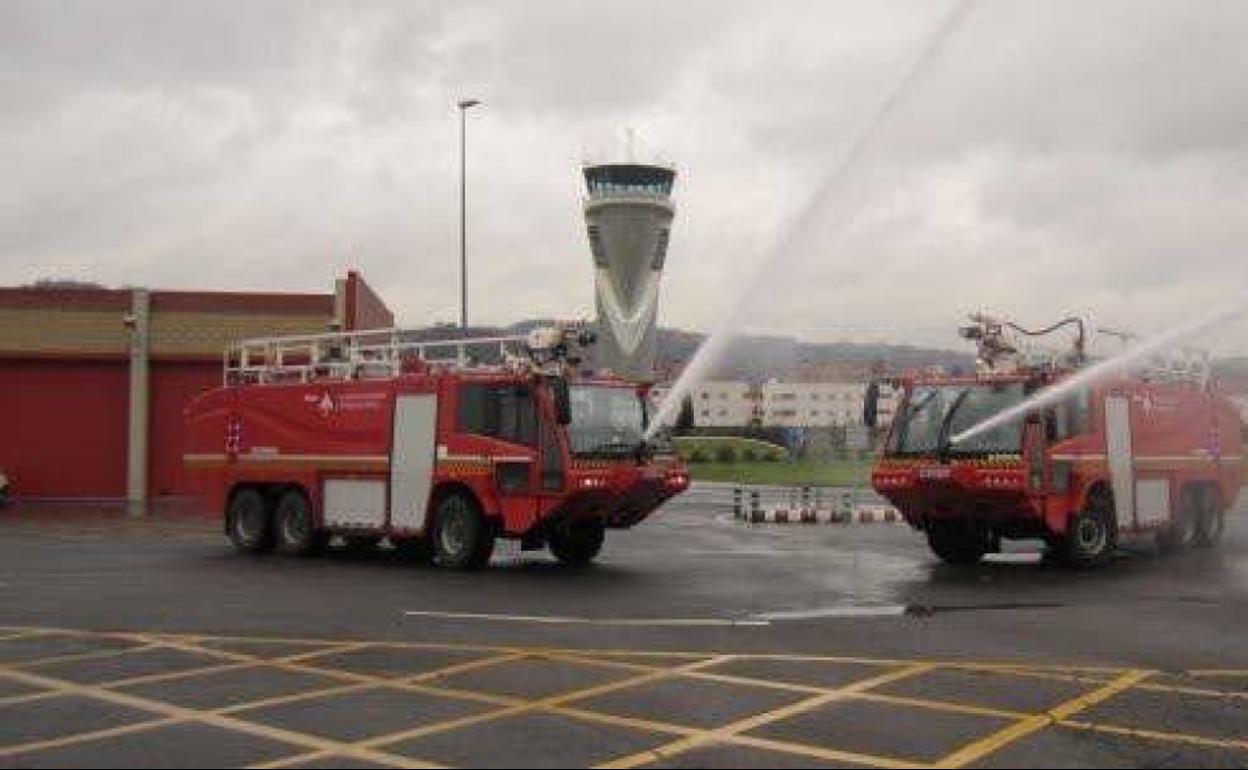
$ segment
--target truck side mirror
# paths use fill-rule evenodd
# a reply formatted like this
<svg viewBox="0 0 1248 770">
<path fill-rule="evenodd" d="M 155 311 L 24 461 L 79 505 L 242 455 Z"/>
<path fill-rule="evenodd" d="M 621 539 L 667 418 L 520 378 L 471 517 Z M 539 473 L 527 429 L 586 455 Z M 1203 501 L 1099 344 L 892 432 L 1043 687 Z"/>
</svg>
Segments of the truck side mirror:
<svg viewBox="0 0 1248 770">
<path fill-rule="evenodd" d="M 561 425 L 570 424 L 572 418 L 569 388 L 566 378 L 560 377 L 552 377 L 550 381 L 556 414 L 556 420 Z"/>
<path fill-rule="evenodd" d="M 864 400 L 863 421 L 868 428 L 873 428 L 877 427 L 878 421 L 879 385 L 878 381 L 873 381 L 868 384 L 866 391 Z"/>
</svg>

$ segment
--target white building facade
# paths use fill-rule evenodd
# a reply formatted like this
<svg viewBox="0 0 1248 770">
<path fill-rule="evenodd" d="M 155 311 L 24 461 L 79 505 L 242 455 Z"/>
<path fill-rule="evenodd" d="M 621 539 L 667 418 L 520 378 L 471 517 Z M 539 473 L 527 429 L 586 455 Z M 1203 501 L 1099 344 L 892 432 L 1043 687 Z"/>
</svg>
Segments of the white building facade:
<svg viewBox="0 0 1248 770">
<path fill-rule="evenodd" d="M 742 381 L 710 381 L 696 385 L 691 394 L 694 422 L 696 427 L 743 427 L 751 424 L 759 418 L 757 392 L 750 383 Z"/>
<path fill-rule="evenodd" d="M 862 382 L 789 382 L 773 380 L 759 386 L 743 381 L 710 381 L 695 386 L 690 395 L 695 427 L 744 427 L 753 424 L 770 427 L 818 428 L 863 426 L 863 410 L 867 384 Z M 878 408 L 878 425 L 885 426 L 891 424 L 901 392 L 882 386 Z"/>
</svg>

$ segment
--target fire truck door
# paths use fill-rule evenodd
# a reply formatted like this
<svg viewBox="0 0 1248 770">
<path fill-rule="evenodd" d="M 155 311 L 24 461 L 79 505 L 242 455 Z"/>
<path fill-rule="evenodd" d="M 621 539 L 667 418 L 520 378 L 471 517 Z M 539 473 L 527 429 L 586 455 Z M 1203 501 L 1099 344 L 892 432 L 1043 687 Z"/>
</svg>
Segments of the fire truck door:
<svg viewBox="0 0 1248 770">
<path fill-rule="evenodd" d="M 390 482 L 390 523 L 392 527 L 419 530 L 424 529 L 436 451 L 437 396 L 433 394 L 399 396 L 395 400 Z"/>
<path fill-rule="evenodd" d="M 1106 452 L 1117 520 L 1120 530 L 1134 528 L 1135 500 L 1135 475 L 1130 414 L 1130 400 L 1120 396 L 1108 396 L 1105 402 L 1105 422 Z"/>
</svg>

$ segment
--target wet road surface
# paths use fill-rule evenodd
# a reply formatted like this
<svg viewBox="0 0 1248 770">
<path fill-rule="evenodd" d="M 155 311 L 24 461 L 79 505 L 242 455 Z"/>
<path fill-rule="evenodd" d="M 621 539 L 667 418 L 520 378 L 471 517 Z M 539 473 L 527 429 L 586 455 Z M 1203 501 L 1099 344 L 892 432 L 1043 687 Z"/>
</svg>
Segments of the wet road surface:
<svg viewBox="0 0 1248 770">
<path fill-rule="evenodd" d="M 0 522 L 0 764 L 19 767 L 97 764 L 328 766 L 392 765 L 923 766 L 1243 766 L 1248 755 L 1248 528 L 1234 516 L 1221 549 L 1162 558 L 1146 543 L 1132 545 L 1106 571 L 1077 573 L 1039 560 L 1026 544 L 975 569 L 953 569 L 935 562 L 918 536 L 903 525 L 744 525 L 704 494 L 694 492 L 634 531 L 610 534 L 600 565 L 580 571 L 561 568 L 548 557 L 502 546 L 490 570 L 468 575 L 414 566 L 388 551 L 335 552 L 313 559 L 255 557 L 230 551 L 213 521 L 187 516 L 128 517 L 118 511 L 8 509 Z"/>
</svg>

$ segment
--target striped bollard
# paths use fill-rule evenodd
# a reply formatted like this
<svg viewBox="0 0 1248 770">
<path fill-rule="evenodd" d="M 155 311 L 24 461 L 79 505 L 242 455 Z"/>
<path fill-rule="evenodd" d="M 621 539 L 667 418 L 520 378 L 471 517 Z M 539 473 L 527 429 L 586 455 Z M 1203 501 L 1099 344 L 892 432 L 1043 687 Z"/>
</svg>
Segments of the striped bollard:
<svg viewBox="0 0 1248 770">
<path fill-rule="evenodd" d="M 743 491 L 740 485 L 733 487 L 733 513 L 734 519 L 740 519 L 744 518 L 743 499 Z"/>
</svg>

